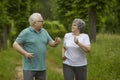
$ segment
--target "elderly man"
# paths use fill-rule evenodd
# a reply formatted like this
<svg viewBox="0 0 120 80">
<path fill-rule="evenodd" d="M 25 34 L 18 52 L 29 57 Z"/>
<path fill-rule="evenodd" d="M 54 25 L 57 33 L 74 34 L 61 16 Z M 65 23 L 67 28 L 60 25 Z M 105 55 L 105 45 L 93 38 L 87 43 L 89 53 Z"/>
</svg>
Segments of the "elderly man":
<svg viewBox="0 0 120 80">
<path fill-rule="evenodd" d="M 13 47 L 22 55 L 23 67 L 23 75 L 24 80 L 33 80 L 34 77 L 35 79 L 36 80 L 46 80 L 46 67 L 45 63 L 46 55 L 46 46 L 47 44 L 51 46 L 52 47 L 56 47 L 60 42 L 61 41 L 59 37 L 55 38 L 55 40 L 52 39 L 48 33 L 43 27 L 42 24 L 43 26 L 43 19 L 40 13 L 33 13 L 29 18 L 29 20 L 30 26 L 22 31 L 20 33 L 16 39 L 13 44 Z"/>
</svg>

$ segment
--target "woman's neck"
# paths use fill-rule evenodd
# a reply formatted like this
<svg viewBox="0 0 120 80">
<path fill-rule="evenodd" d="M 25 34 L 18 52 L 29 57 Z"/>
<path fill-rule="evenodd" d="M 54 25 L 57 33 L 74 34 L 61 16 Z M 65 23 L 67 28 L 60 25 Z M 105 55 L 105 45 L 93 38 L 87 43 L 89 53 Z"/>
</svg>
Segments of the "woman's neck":
<svg viewBox="0 0 120 80">
<path fill-rule="evenodd" d="M 80 32 L 73 32 L 73 35 L 77 36 L 80 35 Z"/>
</svg>

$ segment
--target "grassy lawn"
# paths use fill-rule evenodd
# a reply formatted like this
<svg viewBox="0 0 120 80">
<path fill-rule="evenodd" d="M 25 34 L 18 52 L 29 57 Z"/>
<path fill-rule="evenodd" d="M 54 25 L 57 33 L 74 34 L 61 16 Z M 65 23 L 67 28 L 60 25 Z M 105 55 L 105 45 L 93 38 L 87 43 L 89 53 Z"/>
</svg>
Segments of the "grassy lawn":
<svg viewBox="0 0 120 80">
<path fill-rule="evenodd" d="M 97 41 L 96 43 L 92 43 L 92 49 L 91 53 L 87 55 L 88 61 L 88 80 L 120 80 L 120 68 L 119 70 L 120 66 L 120 36 L 118 35 L 107 35 L 99 34 L 97 37 Z"/>
<path fill-rule="evenodd" d="M 120 80 L 120 47 L 120 36 L 118 35 L 98 34 L 97 37 L 96 43 L 93 43 L 91 44 L 92 48 L 91 52 L 87 54 L 88 66 L 88 75 L 87 80 Z M 15 67 L 16 67 L 18 62 L 21 62 L 21 57 L 14 49 L 10 48 L 6 50 L 2 50 L 0 53 L 0 80 L 14 80 L 16 74 Z M 62 43 L 56 48 L 52 48 L 48 46 L 47 53 L 47 61 L 46 59 L 47 65 L 47 80 L 63 80 L 62 66 L 61 53 Z"/>
<path fill-rule="evenodd" d="M 17 52 L 11 48 L 9 48 L 9 49 L 1 51 L 0 54 L 0 80 L 13 80 L 14 79 L 16 74 L 15 69 L 17 65 L 17 62 L 19 62 L 21 57 L 20 58 L 19 54 L 15 53 Z"/>
</svg>

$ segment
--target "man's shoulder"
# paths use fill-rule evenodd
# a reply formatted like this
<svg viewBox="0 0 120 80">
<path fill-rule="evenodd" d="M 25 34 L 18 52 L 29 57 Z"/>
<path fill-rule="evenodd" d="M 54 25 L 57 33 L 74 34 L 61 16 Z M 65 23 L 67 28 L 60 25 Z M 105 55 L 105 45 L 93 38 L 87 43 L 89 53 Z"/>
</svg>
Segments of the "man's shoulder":
<svg viewBox="0 0 120 80">
<path fill-rule="evenodd" d="M 48 31 L 44 28 L 41 28 L 42 31 Z"/>
<path fill-rule="evenodd" d="M 26 28 L 24 29 L 19 33 L 23 34 L 27 34 L 31 31 L 30 30 L 29 28 Z"/>
<path fill-rule="evenodd" d="M 41 29 L 42 33 L 47 33 L 49 32 L 45 29 L 43 28 Z"/>
</svg>

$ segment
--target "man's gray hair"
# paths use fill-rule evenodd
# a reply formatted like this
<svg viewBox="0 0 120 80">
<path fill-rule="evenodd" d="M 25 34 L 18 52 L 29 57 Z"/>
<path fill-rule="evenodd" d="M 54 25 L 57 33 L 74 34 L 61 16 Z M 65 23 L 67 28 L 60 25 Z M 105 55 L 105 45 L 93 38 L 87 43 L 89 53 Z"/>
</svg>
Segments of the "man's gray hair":
<svg viewBox="0 0 120 80">
<path fill-rule="evenodd" d="M 81 34 L 82 32 L 83 34 L 85 27 L 85 22 L 81 19 L 77 19 L 76 17 L 73 21 L 73 23 L 75 23 L 79 29 Z"/>
<path fill-rule="evenodd" d="M 29 20 L 28 20 L 31 26 L 37 21 L 38 21 L 38 16 L 42 16 L 41 15 L 40 13 L 33 13 L 29 18 Z"/>
</svg>

